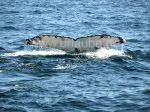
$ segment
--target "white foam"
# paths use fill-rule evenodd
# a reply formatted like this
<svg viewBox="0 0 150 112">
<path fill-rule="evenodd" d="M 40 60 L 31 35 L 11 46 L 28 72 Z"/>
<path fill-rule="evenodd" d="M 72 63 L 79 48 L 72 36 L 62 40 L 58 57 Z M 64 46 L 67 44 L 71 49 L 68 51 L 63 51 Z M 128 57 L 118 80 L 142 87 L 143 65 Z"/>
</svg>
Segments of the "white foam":
<svg viewBox="0 0 150 112">
<path fill-rule="evenodd" d="M 70 55 L 84 55 L 88 57 L 98 58 L 103 59 L 108 58 L 112 56 L 128 56 L 122 51 L 121 51 L 113 49 L 108 49 L 105 48 L 101 49 L 96 52 L 91 52 L 76 54 L 67 54 Z M 18 52 L 10 53 L 5 53 L 0 55 L 1 56 L 26 56 L 30 55 L 37 56 L 35 55 L 39 56 L 37 55 L 41 56 L 45 56 L 58 55 L 65 55 L 66 53 L 67 52 L 59 51 L 16 51 Z"/>
<path fill-rule="evenodd" d="M 112 56 L 128 56 L 122 51 L 121 51 L 113 49 L 108 49 L 102 48 L 104 49 L 101 49 L 96 52 L 90 52 L 84 53 L 86 56 L 90 57 L 94 57 L 102 59 L 108 58 Z"/>
<path fill-rule="evenodd" d="M 74 65 L 71 65 L 67 64 L 69 65 L 57 65 L 55 69 L 59 69 L 57 70 L 62 69 L 68 69 L 66 68 L 74 69 L 78 66 Z"/>
<path fill-rule="evenodd" d="M 62 55 L 66 54 L 66 53 L 62 51 L 63 52 L 57 51 L 16 51 L 18 52 L 10 53 L 5 53 L 0 56 L 20 56 L 33 55 L 39 55 L 43 56 L 52 55 Z"/>
</svg>

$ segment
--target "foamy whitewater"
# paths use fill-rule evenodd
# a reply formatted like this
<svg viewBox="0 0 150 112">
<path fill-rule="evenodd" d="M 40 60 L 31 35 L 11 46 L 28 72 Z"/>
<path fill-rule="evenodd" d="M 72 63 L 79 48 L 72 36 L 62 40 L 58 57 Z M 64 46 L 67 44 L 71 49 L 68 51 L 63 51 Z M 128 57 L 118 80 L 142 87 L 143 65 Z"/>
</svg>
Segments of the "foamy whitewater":
<svg viewBox="0 0 150 112">
<path fill-rule="evenodd" d="M 62 55 L 67 54 L 65 52 L 51 51 L 16 51 L 18 52 L 10 53 L 5 53 L 0 56 L 23 56 L 32 55 L 36 55 L 34 56 L 38 55 L 41 56 L 39 55 L 43 56 L 52 55 Z"/>
<path fill-rule="evenodd" d="M 19 51 L 12 53 L 5 53 L 0 55 L 1 56 L 30 56 L 28 55 L 36 56 L 36 55 L 40 56 L 44 56 L 59 55 L 67 55 L 65 54 L 70 55 L 84 55 L 91 58 L 93 57 L 94 58 L 98 58 L 103 59 L 108 58 L 112 56 L 128 56 L 122 51 L 121 51 L 113 49 L 108 49 L 104 48 L 102 49 L 101 49 L 95 52 L 80 53 L 78 54 L 67 54 L 66 52 L 62 51 L 57 51 L 53 50 L 47 51 L 40 51 L 32 50 L 34 51 L 29 51 L 23 50 L 25 51 Z"/>
</svg>

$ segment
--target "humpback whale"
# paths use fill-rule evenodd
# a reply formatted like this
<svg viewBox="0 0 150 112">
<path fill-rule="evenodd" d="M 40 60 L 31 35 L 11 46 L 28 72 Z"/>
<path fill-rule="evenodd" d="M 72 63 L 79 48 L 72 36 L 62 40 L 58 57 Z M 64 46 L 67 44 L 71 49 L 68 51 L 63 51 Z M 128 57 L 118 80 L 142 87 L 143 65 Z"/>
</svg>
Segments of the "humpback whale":
<svg viewBox="0 0 150 112">
<path fill-rule="evenodd" d="M 98 35 L 82 37 L 76 39 L 68 37 L 60 36 L 46 35 L 42 35 L 36 36 L 32 38 L 24 40 L 24 43 L 28 45 L 32 45 L 39 46 L 49 47 L 65 51 L 68 53 L 81 53 L 85 52 L 94 51 L 103 47 L 107 47 L 112 45 L 125 43 L 127 41 L 123 38 L 121 37 L 113 36 L 104 34 L 102 35 Z"/>
</svg>

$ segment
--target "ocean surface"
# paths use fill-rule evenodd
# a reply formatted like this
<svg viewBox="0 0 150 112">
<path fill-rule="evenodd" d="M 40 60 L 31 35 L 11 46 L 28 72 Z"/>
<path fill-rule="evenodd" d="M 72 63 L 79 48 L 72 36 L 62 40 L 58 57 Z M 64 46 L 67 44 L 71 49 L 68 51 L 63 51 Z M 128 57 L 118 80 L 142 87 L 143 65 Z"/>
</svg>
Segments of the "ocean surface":
<svg viewBox="0 0 150 112">
<path fill-rule="evenodd" d="M 150 112 L 150 0 L 0 0 L 0 112 Z M 24 40 L 42 34 L 56 35 L 63 36 L 68 36 L 74 38 L 85 36 L 101 34 L 106 34 L 123 37 L 128 41 L 123 45 L 118 45 L 107 48 L 103 48 L 95 52 L 90 52 L 79 54 L 68 54 L 63 51 L 58 51 L 48 48 L 28 46 L 24 45 Z"/>
</svg>

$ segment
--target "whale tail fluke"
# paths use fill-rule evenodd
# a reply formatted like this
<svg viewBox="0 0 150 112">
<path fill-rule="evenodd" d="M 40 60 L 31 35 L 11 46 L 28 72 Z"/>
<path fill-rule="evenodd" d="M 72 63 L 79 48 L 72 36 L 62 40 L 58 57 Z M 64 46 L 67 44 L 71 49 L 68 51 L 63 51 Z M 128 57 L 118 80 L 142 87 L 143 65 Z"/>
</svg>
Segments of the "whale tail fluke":
<svg viewBox="0 0 150 112">
<path fill-rule="evenodd" d="M 115 36 L 105 35 L 98 35 L 92 36 L 82 37 L 75 39 L 68 37 L 58 36 L 44 35 L 40 35 L 42 36 L 37 36 L 30 39 L 26 39 L 24 42 L 25 44 L 30 45 L 42 46 L 54 48 L 65 51 L 69 53 L 78 53 L 85 52 L 94 51 L 103 47 L 111 46 L 112 45 L 125 43 L 127 41 L 124 38 Z"/>
</svg>

